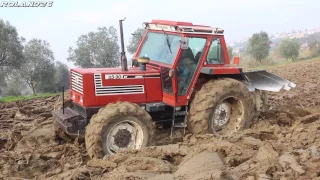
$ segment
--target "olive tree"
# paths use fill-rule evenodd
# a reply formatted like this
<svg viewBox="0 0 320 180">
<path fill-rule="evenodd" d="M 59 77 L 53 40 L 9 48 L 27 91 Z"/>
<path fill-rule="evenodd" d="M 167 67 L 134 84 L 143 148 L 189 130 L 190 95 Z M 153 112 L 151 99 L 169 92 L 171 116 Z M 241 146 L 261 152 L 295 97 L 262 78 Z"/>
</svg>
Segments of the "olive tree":
<svg viewBox="0 0 320 180">
<path fill-rule="evenodd" d="M 36 95 L 36 88 L 37 88 L 39 84 L 51 84 L 50 79 L 52 80 L 54 69 L 54 55 L 50 47 L 49 43 L 43 40 L 37 39 L 31 39 L 25 46 L 25 48 L 23 52 L 24 56 L 24 62 L 21 67 L 20 69 L 19 67 L 18 73 L 23 81 L 28 84 L 28 86 L 32 89 L 33 95 Z"/>
<path fill-rule="evenodd" d="M 262 63 L 262 60 L 266 58 L 269 55 L 270 45 L 271 42 L 267 33 L 263 31 L 258 32 L 260 33 L 254 33 L 248 42 L 247 49 L 248 54 L 249 54 L 255 59 L 261 63 Z"/>
<path fill-rule="evenodd" d="M 282 57 L 287 59 L 291 58 L 294 61 L 299 55 L 299 53 L 300 45 L 297 39 L 284 39 L 280 44 L 279 48 L 279 52 Z"/>
<path fill-rule="evenodd" d="M 69 55 L 67 59 L 68 61 L 72 62 L 77 66 L 86 68 L 95 67 L 115 67 L 120 65 L 120 48 L 118 44 L 118 40 L 117 31 L 113 26 L 108 27 L 110 28 L 104 27 L 99 27 L 96 32 L 90 32 L 87 34 L 81 35 L 76 42 L 76 48 L 70 47 L 69 50 Z"/>
<path fill-rule="evenodd" d="M 8 21 L 6 22 L 1 19 L 0 20 L 0 95 L 4 87 L 6 87 L 6 79 L 13 69 L 20 67 L 21 64 L 23 60 L 23 54 L 22 54 L 24 38 L 20 37 L 19 36 L 16 28 L 9 23 Z"/>
</svg>

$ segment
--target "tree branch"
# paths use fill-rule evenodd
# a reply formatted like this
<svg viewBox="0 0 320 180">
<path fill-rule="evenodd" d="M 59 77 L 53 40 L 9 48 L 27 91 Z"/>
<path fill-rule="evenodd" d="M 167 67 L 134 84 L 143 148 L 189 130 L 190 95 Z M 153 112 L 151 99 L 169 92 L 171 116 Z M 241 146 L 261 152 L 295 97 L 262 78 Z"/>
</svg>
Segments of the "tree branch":
<svg viewBox="0 0 320 180">
<path fill-rule="evenodd" d="M 4 49 L 3 53 L 2 51 L 0 58 L 1 56 L 0 61 L 0 65 L 2 65 L 2 62 L 5 60 L 6 56 L 6 49 Z"/>
<path fill-rule="evenodd" d="M 32 87 L 29 81 L 27 79 L 26 82 L 31 89 Z"/>
</svg>

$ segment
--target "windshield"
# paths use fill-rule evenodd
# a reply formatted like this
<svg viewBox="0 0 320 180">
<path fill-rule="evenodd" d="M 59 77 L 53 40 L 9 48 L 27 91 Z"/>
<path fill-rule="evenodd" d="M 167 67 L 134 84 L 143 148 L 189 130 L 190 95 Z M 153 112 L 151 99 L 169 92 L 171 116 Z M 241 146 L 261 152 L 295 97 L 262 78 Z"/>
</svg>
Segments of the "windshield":
<svg viewBox="0 0 320 180">
<path fill-rule="evenodd" d="M 148 32 L 148 33 L 145 40 L 138 57 L 140 57 L 145 56 L 150 58 L 150 60 L 159 62 L 172 65 L 174 59 L 179 49 L 180 45 L 181 36 L 179 35 L 166 34 L 165 32 Z M 167 43 L 167 39 L 168 37 L 168 41 Z"/>
</svg>

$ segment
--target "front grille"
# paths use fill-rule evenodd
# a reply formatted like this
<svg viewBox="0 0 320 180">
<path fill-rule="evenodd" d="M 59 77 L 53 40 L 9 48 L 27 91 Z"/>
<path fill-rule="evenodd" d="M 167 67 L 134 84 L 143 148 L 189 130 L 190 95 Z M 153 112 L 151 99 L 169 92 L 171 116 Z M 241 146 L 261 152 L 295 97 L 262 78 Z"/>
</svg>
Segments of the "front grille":
<svg viewBox="0 0 320 180">
<path fill-rule="evenodd" d="M 72 90 L 74 90 L 82 94 L 83 94 L 83 80 L 82 75 L 76 72 L 72 71 L 71 72 L 72 86 Z"/>
<path fill-rule="evenodd" d="M 131 94 L 139 94 L 144 93 L 144 85 L 132 85 L 114 86 L 103 86 L 102 83 L 102 79 L 101 74 L 95 74 L 94 76 L 95 88 L 95 92 L 96 96 L 116 95 Z"/>
</svg>

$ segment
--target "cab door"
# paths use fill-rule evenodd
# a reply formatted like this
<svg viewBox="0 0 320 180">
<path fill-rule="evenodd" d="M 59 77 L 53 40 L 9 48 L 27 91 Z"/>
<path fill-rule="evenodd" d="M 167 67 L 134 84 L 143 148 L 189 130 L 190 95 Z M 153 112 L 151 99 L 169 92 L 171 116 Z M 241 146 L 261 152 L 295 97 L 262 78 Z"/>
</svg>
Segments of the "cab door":
<svg viewBox="0 0 320 180">
<path fill-rule="evenodd" d="M 179 49 L 176 58 L 175 62 L 173 63 L 173 67 L 162 66 L 160 70 L 161 74 L 163 89 L 163 102 L 170 105 L 175 106 L 183 106 L 188 105 L 189 98 L 189 94 L 192 90 L 193 82 L 197 80 L 200 73 L 201 65 L 206 59 L 204 55 L 207 54 L 208 48 L 206 48 L 210 46 L 210 41 L 207 41 L 207 35 L 191 35 L 187 37 L 188 39 L 188 49 Z"/>
<path fill-rule="evenodd" d="M 177 92 L 175 86 L 176 88 L 176 78 L 174 70 L 172 67 L 161 66 L 160 68 L 160 72 L 162 84 L 163 98 L 163 102 L 167 104 L 172 106 L 176 106 L 176 102 Z"/>
<path fill-rule="evenodd" d="M 173 79 L 174 83 L 173 84 L 177 92 L 175 97 L 176 101 L 176 106 L 180 106 L 187 105 L 189 100 L 189 95 L 193 88 L 194 84 L 193 82 L 197 80 L 200 73 L 201 66 L 206 59 L 205 53 L 206 55 L 210 44 L 207 40 L 207 36 L 203 35 L 193 36 L 195 35 L 188 37 L 188 45 L 189 43 L 188 49 L 182 49 L 180 55 L 178 59 L 174 64 L 175 70 L 175 75 Z"/>
</svg>

